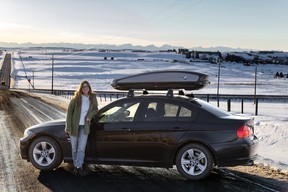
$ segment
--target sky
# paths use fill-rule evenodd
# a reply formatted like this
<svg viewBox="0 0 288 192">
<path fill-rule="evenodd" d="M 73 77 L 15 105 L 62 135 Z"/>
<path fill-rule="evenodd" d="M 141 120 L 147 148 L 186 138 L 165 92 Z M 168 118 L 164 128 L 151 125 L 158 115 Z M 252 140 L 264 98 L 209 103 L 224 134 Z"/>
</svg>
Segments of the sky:
<svg viewBox="0 0 288 192">
<path fill-rule="evenodd" d="M 94 91 L 95 90 L 113 90 L 110 84 L 113 79 L 150 70 L 179 69 L 187 71 L 195 71 L 208 74 L 211 82 L 208 86 L 193 93 L 216 93 L 217 81 L 217 65 L 209 63 L 195 62 L 175 62 L 176 59 L 185 61 L 184 56 L 176 53 L 158 53 L 114 52 L 116 53 L 109 52 L 103 53 L 95 51 L 80 52 L 80 54 L 74 54 L 60 50 L 55 50 L 55 59 L 54 90 L 75 90 L 81 80 L 88 79 Z M 271 101 L 259 100 L 258 116 L 255 116 L 255 105 L 253 101 L 249 100 L 245 100 L 243 106 L 244 115 L 254 117 L 255 129 L 255 133 L 259 140 L 258 156 L 256 162 L 288 173 L 288 160 L 287 156 L 288 134 L 287 123 L 288 103 L 281 101 Z M 35 80 L 34 84 L 37 89 L 51 89 L 51 62 L 47 63 L 47 59 L 42 50 L 22 50 L 21 55 L 22 59 L 19 59 L 19 55 L 16 51 L 12 53 L 13 70 L 11 74 L 13 84 L 13 88 L 23 88 L 28 89 L 28 81 L 23 77 L 26 75 L 25 70 L 30 79 L 33 69 L 35 76 Z M 246 94 L 253 95 L 255 86 L 250 83 L 254 82 L 255 66 L 245 66 L 242 64 L 223 62 L 221 70 L 220 85 L 220 94 Z M 276 72 L 282 71 L 287 73 L 287 66 L 281 65 L 266 64 L 264 65 L 258 65 L 257 85 L 257 93 L 260 95 L 269 95 L 273 94 L 282 95 L 287 95 L 288 86 L 287 82 L 288 78 L 277 79 L 273 78 Z M 232 99 L 231 106 L 231 113 L 241 114 L 241 103 L 240 99 Z M 104 102 L 104 98 L 100 99 L 98 94 L 99 108 L 110 102 Z M 227 110 L 227 101 L 220 101 L 220 108 Z M 104 60 L 104 56 L 110 57 L 113 56 L 115 60 Z M 217 102 L 211 99 L 210 103 L 217 106 Z M 60 101 L 65 98 L 56 98 Z M 139 61 L 139 58 L 144 59 Z"/>
<path fill-rule="evenodd" d="M 222 46 L 236 48 L 264 50 L 273 50 L 288 51 L 288 19 L 288 0 L 223 0 L 219 1 L 211 0 L 109 0 L 44 0 L 27 0 L 23 1 L 15 0 L 1 0 L 0 23 L 0 42 L 15 43 L 61 43 L 108 44 L 120 45 L 128 43 L 145 46 L 150 45 L 161 46 L 165 44 L 187 48 L 198 47 L 211 47 Z"/>
</svg>

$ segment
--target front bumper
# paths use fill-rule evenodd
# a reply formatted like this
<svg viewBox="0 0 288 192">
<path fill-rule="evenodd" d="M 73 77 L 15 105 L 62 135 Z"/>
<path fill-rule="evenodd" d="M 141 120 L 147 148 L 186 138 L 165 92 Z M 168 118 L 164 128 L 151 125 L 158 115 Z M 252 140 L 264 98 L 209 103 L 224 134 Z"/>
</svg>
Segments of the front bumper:
<svg viewBox="0 0 288 192">
<path fill-rule="evenodd" d="M 20 155 L 22 159 L 27 159 L 25 160 L 29 161 L 28 155 L 29 145 L 29 137 L 24 137 L 20 139 L 19 142 L 20 151 Z"/>
</svg>

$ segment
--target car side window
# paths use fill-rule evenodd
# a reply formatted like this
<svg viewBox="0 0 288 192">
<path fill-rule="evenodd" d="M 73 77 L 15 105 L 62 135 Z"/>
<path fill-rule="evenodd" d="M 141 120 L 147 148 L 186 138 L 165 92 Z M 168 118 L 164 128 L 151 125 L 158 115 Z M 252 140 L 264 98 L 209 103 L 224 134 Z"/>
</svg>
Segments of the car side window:
<svg viewBox="0 0 288 192">
<path fill-rule="evenodd" d="M 175 118 L 177 117 L 177 113 L 179 108 L 179 105 L 177 105 L 169 103 L 165 103 L 164 106 L 165 110 L 164 110 L 165 112 L 164 117 L 175 117 Z"/>
<path fill-rule="evenodd" d="M 180 109 L 178 119 L 178 121 L 191 121 L 192 119 L 192 110 L 191 110 L 187 108 L 182 106 Z"/>
<path fill-rule="evenodd" d="M 180 107 L 180 106 L 175 104 L 169 103 L 164 103 L 164 110 L 163 121 L 177 121 L 177 117 L 178 111 Z"/>
<path fill-rule="evenodd" d="M 184 107 L 182 107 L 180 108 L 179 117 L 191 117 L 192 115 L 192 111 L 191 110 Z"/>
<path fill-rule="evenodd" d="M 144 119 L 146 120 L 144 121 L 153 121 L 157 120 L 157 119 L 159 116 L 156 110 L 157 110 L 157 107 L 158 103 L 156 102 L 152 102 L 150 103 L 149 103 L 146 110 Z"/>
<path fill-rule="evenodd" d="M 126 103 L 122 103 L 119 105 L 114 106 L 111 108 L 101 113 L 99 117 L 99 123 L 105 123 L 124 122 L 132 122 L 135 116 L 137 110 L 139 106 L 139 102 L 128 102 Z"/>
<path fill-rule="evenodd" d="M 180 105 L 172 103 L 159 101 L 160 102 L 152 102 L 147 105 L 147 108 L 145 114 L 145 121 L 190 121 L 192 116 L 192 111 L 189 109 Z"/>
</svg>

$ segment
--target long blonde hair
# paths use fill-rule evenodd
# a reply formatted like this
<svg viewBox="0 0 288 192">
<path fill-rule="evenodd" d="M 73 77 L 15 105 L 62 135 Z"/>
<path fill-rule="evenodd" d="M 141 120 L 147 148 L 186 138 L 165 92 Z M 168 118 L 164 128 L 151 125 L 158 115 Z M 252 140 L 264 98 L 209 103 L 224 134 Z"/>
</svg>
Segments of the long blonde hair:
<svg viewBox="0 0 288 192">
<path fill-rule="evenodd" d="M 79 84 L 77 89 L 74 93 L 73 99 L 75 99 L 76 103 L 76 104 L 80 104 L 81 102 L 82 89 L 84 84 L 87 84 L 89 88 L 89 93 L 88 91 L 89 99 L 91 99 L 91 93 L 93 92 L 89 82 L 86 80 L 84 80 Z"/>
</svg>

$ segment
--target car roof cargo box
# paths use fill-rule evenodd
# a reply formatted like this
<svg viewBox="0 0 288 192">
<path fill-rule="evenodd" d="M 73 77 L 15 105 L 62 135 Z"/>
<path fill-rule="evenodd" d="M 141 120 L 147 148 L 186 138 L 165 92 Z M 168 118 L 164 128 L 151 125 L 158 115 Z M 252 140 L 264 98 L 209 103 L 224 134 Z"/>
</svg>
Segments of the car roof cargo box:
<svg viewBox="0 0 288 192">
<path fill-rule="evenodd" d="M 202 88 L 209 84 L 209 76 L 205 74 L 194 72 L 174 70 L 167 70 L 163 71 L 156 71 L 136 74 L 117 79 L 114 79 L 111 85 L 114 89 L 121 90 L 141 89 L 150 90 L 161 90 L 178 89 L 193 90 L 197 90 Z"/>
</svg>

